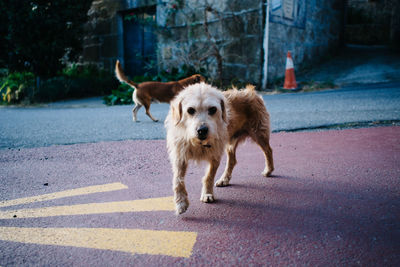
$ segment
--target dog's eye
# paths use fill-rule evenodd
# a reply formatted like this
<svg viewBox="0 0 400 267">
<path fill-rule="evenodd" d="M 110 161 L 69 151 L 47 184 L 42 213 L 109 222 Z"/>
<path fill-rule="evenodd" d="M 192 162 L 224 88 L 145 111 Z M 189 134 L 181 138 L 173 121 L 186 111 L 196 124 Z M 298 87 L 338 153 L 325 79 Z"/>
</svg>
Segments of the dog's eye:
<svg viewBox="0 0 400 267">
<path fill-rule="evenodd" d="M 187 111 L 190 115 L 194 115 L 196 111 L 194 108 L 190 107 L 189 107 Z"/>
<path fill-rule="evenodd" d="M 210 115 L 214 115 L 216 113 L 217 109 L 216 107 L 210 107 L 208 110 L 208 114 Z"/>
</svg>

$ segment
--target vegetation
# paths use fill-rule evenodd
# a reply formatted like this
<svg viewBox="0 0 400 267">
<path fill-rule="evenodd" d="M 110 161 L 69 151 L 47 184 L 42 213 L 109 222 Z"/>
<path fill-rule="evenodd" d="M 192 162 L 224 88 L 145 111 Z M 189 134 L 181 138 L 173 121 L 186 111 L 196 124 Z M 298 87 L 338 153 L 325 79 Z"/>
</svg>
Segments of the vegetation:
<svg viewBox="0 0 400 267">
<path fill-rule="evenodd" d="M 0 8 L 3 12 L 0 18 L 0 60 L 1 68 L 7 68 L 13 73 L 17 71 L 22 72 L 26 71 L 31 72 L 37 77 L 46 78 L 55 76 L 66 65 L 62 58 L 66 59 L 71 62 L 76 61 L 82 49 L 83 39 L 83 28 L 87 18 L 87 12 L 93 0 L 81 0 L 77 1 L 65 0 L 0 0 Z"/>
<path fill-rule="evenodd" d="M 34 101 L 53 101 L 68 98 L 77 98 L 109 94 L 113 88 L 115 88 L 119 85 L 113 75 L 106 71 L 101 69 L 94 65 L 80 65 L 75 64 L 63 69 L 58 75 L 43 82 L 39 88 Z"/>
<path fill-rule="evenodd" d="M 0 18 L 0 79 L 0 103 L 16 104 L 21 102 L 50 101 L 65 98 L 110 93 L 113 79 L 111 74 L 107 74 L 93 66 L 83 66 L 73 65 L 67 68 L 66 63 L 76 61 L 82 50 L 84 27 L 92 0 L 21 0 L 17 1 L 9 0 L 0 0 L 0 8 L 3 12 Z M 115 80 L 113 85 L 117 86 Z"/>
<path fill-rule="evenodd" d="M 318 82 L 312 80 L 310 81 L 305 81 L 300 84 L 300 86 L 303 92 L 309 92 L 318 91 L 326 89 L 333 89 L 338 87 L 336 86 L 334 82 L 330 80 L 326 81 Z"/>
<path fill-rule="evenodd" d="M 301 92 L 312 92 L 338 88 L 338 87 L 334 82 L 330 80 L 324 81 L 315 81 L 311 80 L 307 81 L 302 81 L 298 82 L 298 88 L 294 90 L 283 89 L 282 87 L 284 83 L 284 77 L 276 79 L 275 79 L 272 86 L 273 90 L 269 93 L 274 94 L 284 93 Z"/>
<path fill-rule="evenodd" d="M 119 89 L 114 90 L 113 89 L 111 94 L 104 97 L 103 99 L 105 104 L 110 105 L 132 104 L 133 103 L 132 98 L 132 94 L 135 90 L 130 86 L 126 84 L 120 84 L 118 88 Z"/>
<path fill-rule="evenodd" d="M 5 104 L 10 104 L 40 102 L 52 101 L 69 98 L 76 98 L 109 94 L 112 88 L 116 88 L 118 83 L 112 74 L 100 69 L 93 65 L 78 65 L 74 64 L 63 69 L 55 76 L 43 81 L 37 87 L 34 74 L 30 72 L 11 72 L 3 71 L 0 77 L 0 103 Z"/>
<path fill-rule="evenodd" d="M 34 86 L 34 77 L 33 73 L 29 72 L 18 72 L 7 74 L 6 71 L 3 71 L 0 86 L 0 92 L 1 100 L 0 102 L 7 103 L 11 104 L 19 102 L 26 97 L 28 97 L 33 94 Z"/>
</svg>

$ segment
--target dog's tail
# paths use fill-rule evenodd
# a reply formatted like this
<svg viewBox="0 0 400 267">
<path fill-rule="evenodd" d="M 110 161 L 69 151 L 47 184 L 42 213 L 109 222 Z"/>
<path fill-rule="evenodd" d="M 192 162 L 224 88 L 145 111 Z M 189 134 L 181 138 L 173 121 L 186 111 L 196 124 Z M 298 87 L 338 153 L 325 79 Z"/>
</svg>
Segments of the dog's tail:
<svg viewBox="0 0 400 267">
<path fill-rule="evenodd" d="M 247 84 L 245 88 L 245 90 L 251 91 L 255 92 L 255 86 L 251 84 Z"/>
<path fill-rule="evenodd" d="M 135 83 L 128 78 L 124 73 L 122 69 L 122 67 L 119 61 L 119 60 L 116 61 L 115 72 L 116 77 L 121 83 L 125 83 L 135 88 L 136 89 L 138 85 L 139 84 Z"/>
</svg>

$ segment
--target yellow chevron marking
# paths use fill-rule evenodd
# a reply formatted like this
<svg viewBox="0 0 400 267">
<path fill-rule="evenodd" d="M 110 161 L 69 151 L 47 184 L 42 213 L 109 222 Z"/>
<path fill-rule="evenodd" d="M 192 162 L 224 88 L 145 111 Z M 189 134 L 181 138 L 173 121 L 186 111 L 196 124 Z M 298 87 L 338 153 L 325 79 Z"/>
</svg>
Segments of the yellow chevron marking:
<svg viewBox="0 0 400 267">
<path fill-rule="evenodd" d="M 67 206 L 57 206 L 40 208 L 30 209 L 24 209 L 0 211 L 0 219 L 27 218 L 49 217 L 56 216 L 78 215 L 97 214 L 124 212 L 162 211 L 174 211 L 173 196 L 170 197 L 154 198 L 137 200 L 113 202 L 97 203 L 83 204 Z"/>
<path fill-rule="evenodd" d="M 33 244 L 67 246 L 88 248 L 118 251 L 141 254 L 162 255 L 177 257 L 190 257 L 194 245 L 197 237 L 197 233 L 193 232 L 155 231 L 151 230 L 129 229 L 90 228 L 28 228 L 6 227 L 0 227 L 0 240 Z"/>
<path fill-rule="evenodd" d="M 30 197 L 16 199 L 12 200 L 4 201 L 0 201 L 0 207 L 5 207 L 23 204 L 25 204 L 44 201 L 74 196 L 90 194 L 102 192 L 114 191 L 129 188 L 121 183 L 112 183 L 110 184 L 98 185 L 69 190 L 62 191 L 53 193 Z"/>
</svg>

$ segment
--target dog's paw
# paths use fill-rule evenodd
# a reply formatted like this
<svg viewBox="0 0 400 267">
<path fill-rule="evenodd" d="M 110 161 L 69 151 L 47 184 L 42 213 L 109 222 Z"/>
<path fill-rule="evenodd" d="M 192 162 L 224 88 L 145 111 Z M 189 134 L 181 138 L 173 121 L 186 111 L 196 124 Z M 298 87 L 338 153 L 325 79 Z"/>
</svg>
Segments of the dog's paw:
<svg viewBox="0 0 400 267">
<path fill-rule="evenodd" d="M 189 206 L 189 202 L 187 201 L 184 201 L 176 203 L 175 210 L 176 208 L 176 215 L 179 215 L 183 213 L 187 210 Z"/>
<path fill-rule="evenodd" d="M 214 198 L 212 194 L 202 194 L 201 199 L 200 197 L 200 201 L 201 201 L 205 203 L 209 203 L 214 202 Z"/>
<path fill-rule="evenodd" d="M 216 181 L 215 186 L 220 187 L 224 187 L 229 185 L 229 180 L 223 179 L 218 179 L 220 180 Z"/>
<path fill-rule="evenodd" d="M 264 170 L 261 174 L 266 177 L 270 177 L 272 173 L 273 170 Z"/>
</svg>

